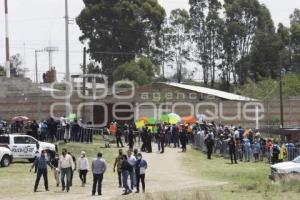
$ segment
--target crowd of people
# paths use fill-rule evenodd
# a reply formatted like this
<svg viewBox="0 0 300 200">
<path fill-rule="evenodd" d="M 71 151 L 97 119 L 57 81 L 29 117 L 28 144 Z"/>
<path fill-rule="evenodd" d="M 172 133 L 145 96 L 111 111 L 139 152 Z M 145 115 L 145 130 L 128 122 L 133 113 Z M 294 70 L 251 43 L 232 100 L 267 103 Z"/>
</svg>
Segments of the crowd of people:
<svg viewBox="0 0 300 200">
<path fill-rule="evenodd" d="M 41 177 L 43 177 L 45 190 L 49 192 L 48 173 L 47 166 L 49 166 L 53 172 L 54 179 L 57 187 L 61 186 L 63 191 L 69 192 L 73 184 L 73 176 L 77 169 L 82 188 L 86 186 L 87 180 L 87 175 L 90 170 L 93 176 L 92 191 L 92 195 L 102 195 L 102 183 L 104 178 L 104 174 L 107 170 L 107 164 L 101 153 L 97 153 L 96 158 L 92 162 L 91 167 L 89 167 L 89 161 L 84 151 L 83 150 L 76 163 L 76 158 L 64 148 L 61 155 L 56 154 L 54 158 L 48 160 L 46 151 L 42 150 L 40 155 L 35 160 L 30 170 L 30 173 L 35 166 L 36 180 L 34 186 L 34 192 L 38 192 L 37 191 Z M 119 184 L 119 188 L 124 188 L 122 195 L 127 195 L 131 193 L 135 190 L 136 194 L 140 192 L 140 183 L 142 186 L 142 191 L 145 192 L 145 175 L 148 165 L 146 161 L 142 158 L 142 154 L 136 149 L 133 151 L 129 149 L 126 153 L 121 149 L 119 149 L 119 153 L 115 160 L 113 171 L 117 171 Z"/>
<path fill-rule="evenodd" d="M 138 130 L 134 123 L 125 123 L 121 125 L 114 121 L 103 128 L 101 132 L 104 142 L 105 148 L 110 148 L 113 140 L 116 148 L 120 148 L 114 163 L 113 170 L 117 174 L 117 178 L 119 187 L 124 189 L 123 194 L 127 195 L 133 192 L 140 192 L 140 183 L 142 186 L 142 191 L 145 192 L 145 175 L 148 164 L 142 157 L 142 153 L 153 153 L 153 145 L 157 145 L 157 149 L 159 153 L 164 154 L 166 147 L 173 148 L 181 148 L 182 152 L 187 152 L 187 143 L 206 151 L 208 159 L 212 159 L 212 154 L 218 153 L 227 158 L 230 158 L 232 164 L 237 164 L 238 162 L 261 162 L 265 160 L 269 163 L 273 164 L 284 161 L 293 159 L 300 154 L 300 152 L 295 152 L 298 143 L 287 142 L 278 139 L 266 138 L 257 130 L 247 129 L 240 126 L 226 126 L 221 124 L 217 125 L 214 122 L 208 123 L 204 121 L 191 124 L 171 124 L 167 123 L 147 124 Z M 106 161 L 102 158 L 102 154 L 98 153 L 96 157 L 92 162 L 91 167 L 84 151 L 83 150 L 76 163 L 76 158 L 64 148 L 61 155 L 56 154 L 56 156 L 48 161 L 44 151 L 37 157 L 33 165 L 36 169 L 37 176 L 34 191 L 36 191 L 41 177 L 43 176 L 46 190 L 49 190 L 48 183 L 47 164 L 52 168 L 57 188 L 60 184 L 63 190 L 69 192 L 71 187 L 74 173 L 77 168 L 79 178 L 81 182 L 81 186 L 85 187 L 87 180 L 87 175 L 90 170 L 93 174 L 92 195 L 102 195 L 102 189 L 103 175 L 107 169 Z M 52 142 L 59 140 L 58 131 L 59 127 L 63 127 L 63 138 L 65 142 L 80 142 L 82 136 L 80 131 L 83 127 L 80 121 L 75 120 L 71 122 L 63 118 L 61 121 L 55 121 L 51 119 L 39 122 L 33 121 L 25 125 L 19 122 L 12 125 L 14 127 L 26 129 L 28 134 L 42 141 L 49 140 Z M 124 153 L 124 146 L 128 146 L 128 151 Z M 141 149 L 134 149 L 137 145 Z"/>
<path fill-rule="evenodd" d="M 186 146 L 190 140 L 191 143 L 191 138 L 189 133 L 192 133 L 188 126 L 183 124 L 177 125 L 166 124 L 146 125 L 142 129 L 137 129 L 134 124 L 127 124 L 125 123 L 122 127 L 115 122 L 113 122 L 104 128 L 103 135 L 105 143 L 105 147 L 109 148 L 110 144 L 109 135 L 114 135 L 117 147 L 124 147 L 122 140 L 123 136 L 125 142 L 129 147 L 129 149 L 133 150 L 134 144 L 137 142 L 142 142 L 141 149 L 142 152 L 152 153 L 152 143 L 155 142 L 157 146 L 157 148 L 160 153 L 164 153 L 166 146 L 170 147 L 172 146 L 175 148 L 181 148 L 182 152 L 186 152 Z"/>
<path fill-rule="evenodd" d="M 219 125 L 217 127 L 213 122 L 207 124 L 205 122 L 201 123 L 197 123 L 193 125 L 194 135 L 197 139 L 198 146 L 204 147 L 207 153 L 208 159 L 211 159 L 211 153 L 219 151 L 219 153 L 225 157 L 229 156 L 231 160 L 231 163 L 238 163 L 238 161 L 243 162 L 241 161 L 249 162 L 252 160 L 255 162 L 264 161 L 264 158 L 266 158 L 267 162 L 273 164 L 284 161 L 294 159 L 299 154 L 296 142 L 284 141 L 279 138 L 266 138 L 262 136 L 258 130 L 247 129 L 240 126 L 239 127 Z M 203 146 L 198 140 L 203 140 Z"/>
<path fill-rule="evenodd" d="M 83 124 L 81 120 L 74 119 L 73 121 L 63 117 L 59 120 L 54 120 L 52 117 L 46 120 L 42 120 L 38 122 L 36 120 L 20 121 L 15 121 L 9 124 L 4 121 L 0 122 L 0 134 L 9 133 L 24 133 L 33 137 L 40 141 L 44 141 L 55 142 L 63 139 L 66 143 L 71 141 L 76 142 L 93 142 L 93 137 L 92 137 L 96 130 L 90 128 L 86 128 Z M 91 124 L 89 121 L 87 124 Z"/>
</svg>

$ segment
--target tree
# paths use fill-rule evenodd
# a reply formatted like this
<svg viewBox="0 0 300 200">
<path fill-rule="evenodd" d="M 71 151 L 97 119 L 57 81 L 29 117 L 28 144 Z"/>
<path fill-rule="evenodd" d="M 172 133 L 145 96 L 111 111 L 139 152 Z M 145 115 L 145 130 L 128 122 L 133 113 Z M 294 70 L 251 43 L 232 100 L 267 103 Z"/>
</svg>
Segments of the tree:
<svg viewBox="0 0 300 200">
<path fill-rule="evenodd" d="M 279 81 L 273 80 L 275 79 L 267 78 L 269 79 L 264 79 L 258 82 L 250 81 L 244 85 L 235 87 L 235 93 L 255 98 L 262 99 L 271 99 L 278 98 L 279 92 Z M 300 94 L 300 76 L 295 74 L 288 74 L 284 76 L 283 77 L 283 94 L 285 97 L 294 96 L 299 96 Z"/>
<path fill-rule="evenodd" d="M 24 77 L 26 72 L 29 70 L 25 68 L 23 68 L 19 67 L 23 64 L 23 60 L 20 54 L 18 53 L 19 54 L 12 55 L 10 58 L 10 66 L 11 76 L 14 77 L 12 76 L 19 77 Z"/>
<path fill-rule="evenodd" d="M 224 21 L 220 17 L 219 12 L 221 11 L 222 5 L 219 0 L 190 0 L 190 10 L 192 22 L 192 26 L 193 40 L 196 44 L 195 53 L 195 61 L 201 66 L 203 71 L 203 75 L 204 85 L 208 86 L 210 79 L 210 86 L 213 88 L 216 80 L 216 72 L 222 63 L 223 39 L 224 25 Z"/>
<path fill-rule="evenodd" d="M 102 73 L 102 70 L 100 65 L 94 61 L 93 60 L 89 60 L 91 61 L 87 64 L 86 69 L 86 73 L 89 74 L 98 74 Z"/>
<path fill-rule="evenodd" d="M 222 7 L 221 3 L 217 0 L 209 0 L 208 3 L 208 13 L 206 18 L 206 22 L 207 30 L 206 28 L 207 36 L 207 41 L 206 39 L 207 44 L 208 62 L 210 70 L 210 73 L 211 87 L 214 87 L 217 64 L 221 56 L 222 50 L 222 37 L 224 24 L 223 20 L 219 17 L 219 11 Z"/>
<path fill-rule="evenodd" d="M 6 72 L 5 67 L 0 65 L 0 76 L 5 76 L 6 74 Z"/>
<path fill-rule="evenodd" d="M 258 21 L 257 28 L 253 41 L 250 54 L 246 56 L 249 61 L 248 65 L 242 62 L 245 66 L 244 67 L 244 71 L 246 71 L 245 77 L 255 81 L 256 82 L 260 80 L 265 77 L 270 77 L 275 79 L 279 76 L 281 69 L 280 51 L 281 53 L 282 47 L 283 49 L 280 37 L 276 34 L 272 19 L 269 10 L 262 4 L 260 8 L 260 13 L 258 17 Z"/>
<path fill-rule="evenodd" d="M 293 13 L 293 14 L 290 15 L 290 22 L 291 26 L 294 24 L 298 24 L 296 23 L 300 24 L 300 9 L 295 9 Z"/>
<path fill-rule="evenodd" d="M 190 49 L 191 45 L 190 40 L 190 19 L 188 11 L 184 9 L 176 9 L 171 11 L 171 14 L 169 20 L 170 26 L 170 30 L 168 36 L 170 38 L 170 42 L 172 46 L 171 51 L 171 55 L 175 61 L 176 65 L 177 82 L 180 83 L 181 81 L 181 75 L 183 66 L 186 62 L 186 61 L 190 60 Z"/>
<path fill-rule="evenodd" d="M 291 31 L 291 49 L 292 53 L 291 64 L 292 65 L 291 68 L 292 68 L 291 70 L 295 72 L 300 73 L 300 23 L 294 23 L 296 24 L 292 24 L 290 31 Z"/>
<path fill-rule="evenodd" d="M 146 57 L 142 57 L 137 61 L 133 60 L 122 65 L 117 68 L 114 73 L 114 79 L 118 81 L 119 80 L 128 80 L 133 81 L 140 86 L 143 85 L 148 84 L 152 82 L 154 77 L 158 70 L 159 69 L 155 66 L 154 66 L 150 59 Z"/>
<path fill-rule="evenodd" d="M 290 29 L 286 27 L 281 23 L 279 23 L 277 31 L 277 34 L 281 42 L 281 50 L 279 54 L 280 58 L 280 65 L 286 69 L 286 71 L 290 71 L 291 70 L 292 60 L 292 55 L 291 42 L 291 38 Z"/>
<path fill-rule="evenodd" d="M 159 34 L 159 39 L 157 47 L 158 47 L 158 51 L 160 55 L 160 60 L 159 64 L 161 67 L 162 80 L 166 79 L 165 73 L 166 69 L 166 65 L 170 64 L 170 63 L 174 62 L 173 55 L 171 40 L 171 34 L 172 30 L 168 24 L 167 20 L 166 19 Z"/>
<path fill-rule="evenodd" d="M 252 43 L 257 29 L 260 12 L 260 3 L 256 0 L 225 0 L 224 3 L 226 23 L 225 30 L 225 40 L 224 44 L 225 56 L 226 60 L 225 65 L 232 65 L 233 80 L 235 84 L 238 82 L 241 84 L 244 84 L 246 80 L 246 75 L 245 77 L 247 71 L 243 67 L 244 64 L 240 61 L 246 61 L 245 56 L 249 55 Z"/>
<path fill-rule="evenodd" d="M 189 0 L 190 7 L 191 27 L 191 31 L 193 35 L 192 38 L 196 46 L 195 51 L 194 59 L 196 63 L 197 63 L 202 67 L 203 73 L 203 80 L 205 85 L 208 85 L 209 72 L 208 53 L 207 47 L 206 26 L 206 21 L 205 16 L 206 10 L 208 6 L 207 4 L 207 0 Z"/>
<path fill-rule="evenodd" d="M 92 59 L 101 64 L 103 73 L 108 76 L 110 85 L 113 81 L 113 71 L 119 66 L 134 59 L 144 54 L 150 55 L 151 45 L 159 32 L 165 16 L 165 11 L 156 0 L 83 0 L 85 7 L 77 18 L 76 21 L 83 34 L 80 38 L 82 42 L 87 41 L 89 46 L 88 52 L 90 53 Z"/>
</svg>

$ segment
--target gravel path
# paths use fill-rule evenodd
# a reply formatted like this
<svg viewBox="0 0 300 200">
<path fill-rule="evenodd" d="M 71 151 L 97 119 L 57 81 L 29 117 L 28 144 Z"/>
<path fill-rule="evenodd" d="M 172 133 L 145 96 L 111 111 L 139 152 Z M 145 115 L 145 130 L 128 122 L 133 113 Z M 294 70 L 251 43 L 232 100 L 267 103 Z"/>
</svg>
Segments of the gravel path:
<svg viewBox="0 0 300 200">
<path fill-rule="evenodd" d="M 143 153 L 144 158 L 147 160 L 149 167 L 146 173 L 146 192 L 160 192 L 175 191 L 180 189 L 203 188 L 213 186 L 223 185 L 225 183 L 202 180 L 197 177 L 192 175 L 192 169 L 185 168 L 182 163 L 183 156 L 185 156 L 185 153 L 181 153 L 179 149 L 167 148 L 165 154 L 158 154 L 157 152 L 150 154 Z M 59 188 L 54 188 L 52 187 L 50 192 L 40 192 L 34 193 L 30 191 L 22 196 L 14 197 L 14 195 L 10 194 L 6 197 L 1 196 L 1 199 L 13 199 L 17 200 L 22 199 L 29 200 L 33 199 L 48 200 L 52 199 L 63 200 L 72 200 L 95 199 L 95 198 L 99 199 L 99 196 L 91 197 L 91 184 L 87 185 L 83 188 L 78 185 L 76 180 L 75 185 L 71 189 L 70 193 L 61 192 Z M 117 188 L 117 176 L 114 180 L 108 180 L 104 178 L 103 189 L 103 194 L 100 198 L 106 200 L 121 197 L 122 189 Z M 52 173 L 49 174 L 49 178 L 53 178 Z M 39 189 L 43 190 L 42 184 Z"/>
</svg>

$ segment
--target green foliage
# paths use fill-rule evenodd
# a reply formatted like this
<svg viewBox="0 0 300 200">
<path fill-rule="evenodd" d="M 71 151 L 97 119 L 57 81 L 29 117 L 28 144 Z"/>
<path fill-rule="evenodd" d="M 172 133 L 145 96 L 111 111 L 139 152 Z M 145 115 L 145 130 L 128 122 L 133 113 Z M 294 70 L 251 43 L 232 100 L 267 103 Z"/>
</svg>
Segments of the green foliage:
<svg viewBox="0 0 300 200">
<path fill-rule="evenodd" d="M 224 22 L 220 17 L 219 12 L 221 11 L 222 5 L 219 0 L 214 0 L 210 1 L 206 0 L 189 0 L 190 6 L 190 10 L 191 20 L 192 26 L 191 31 L 193 35 L 193 40 L 196 45 L 195 52 L 195 61 L 202 67 L 203 73 L 204 84 L 207 86 L 210 78 L 210 83 L 211 87 L 214 87 L 216 76 L 216 68 L 221 64 L 222 46 L 223 42 Z"/>
<path fill-rule="evenodd" d="M 234 92 L 238 94 L 255 98 L 264 99 L 269 100 L 267 99 L 272 99 L 278 97 L 279 97 L 279 81 L 277 81 L 273 79 L 265 79 L 256 83 L 252 80 L 248 80 L 248 82 L 242 86 L 239 86 L 235 87 Z M 300 76 L 298 75 L 292 74 L 288 74 L 284 76 L 283 76 L 282 80 L 283 88 L 283 96 L 287 97 L 292 96 L 299 96 L 300 94 Z"/>
<path fill-rule="evenodd" d="M 113 80 L 113 73 L 116 68 L 121 65 L 132 60 L 137 56 L 144 54 L 150 55 L 151 46 L 152 46 L 161 28 L 165 15 L 165 11 L 156 0 L 103 0 L 99 1 L 91 0 L 84 0 L 85 7 L 77 18 L 76 21 L 83 34 L 80 38 L 82 42 L 87 41 L 89 46 L 89 53 L 91 58 L 102 65 L 102 73 L 108 76 L 110 85 Z"/>
<path fill-rule="evenodd" d="M 17 53 L 17 54 L 11 56 L 10 59 L 10 66 L 11 76 L 19 77 L 23 77 L 25 76 L 25 72 L 28 70 L 20 67 L 21 66 L 23 62 L 23 57 L 22 59 L 21 54 Z"/>
<path fill-rule="evenodd" d="M 118 67 L 113 74 L 114 78 L 114 80 L 118 81 L 119 80 L 128 80 L 133 81 L 137 84 L 141 86 L 142 85 L 148 84 L 152 82 L 156 72 L 157 72 L 157 69 L 149 59 L 145 57 L 141 57 L 137 62 L 134 60 L 126 63 Z"/>
<path fill-rule="evenodd" d="M 290 15 L 290 23 L 291 25 L 296 24 L 298 23 L 299 25 L 300 21 L 300 9 L 298 9 L 296 8 L 293 13 L 293 14 Z"/>
<path fill-rule="evenodd" d="M 6 74 L 5 67 L 4 67 L 0 65 L 0 76 L 5 76 Z"/>
<path fill-rule="evenodd" d="M 177 82 L 181 82 L 182 80 L 183 66 L 186 62 L 190 60 L 190 47 L 191 47 L 189 39 L 190 39 L 189 33 L 190 29 L 190 17 L 188 12 L 184 9 L 176 9 L 171 11 L 171 14 L 169 20 L 170 26 L 168 36 L 168 40 L 170 43 L 172 47 L 169 51 L 173 60 L 175 61 L 176 65 L 176 70 Z"/>
</svg>

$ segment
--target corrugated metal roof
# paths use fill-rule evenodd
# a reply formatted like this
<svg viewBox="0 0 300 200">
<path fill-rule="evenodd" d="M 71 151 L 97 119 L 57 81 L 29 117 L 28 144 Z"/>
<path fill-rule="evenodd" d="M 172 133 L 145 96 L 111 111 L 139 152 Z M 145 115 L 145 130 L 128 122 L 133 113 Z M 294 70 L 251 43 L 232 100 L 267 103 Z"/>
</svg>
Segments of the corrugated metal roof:
<svg viewBox="0 0 300 200">
<path fill-rule="evenodd" d="M 232 93 L 222 91 L 204 87 L 190 85 L 178 83 L 174 83 L 168 82 L 170 83 L 163 83 L 171 86 L 176 87 L 178 88 L 190 90 L 199 93 L 204 93 L 202 94 L 212 95 L 221 98 L 229 100 L 240 101 L 257 101 L 259 100 L 255 99 L 239 95 Z"/>
</svg>

